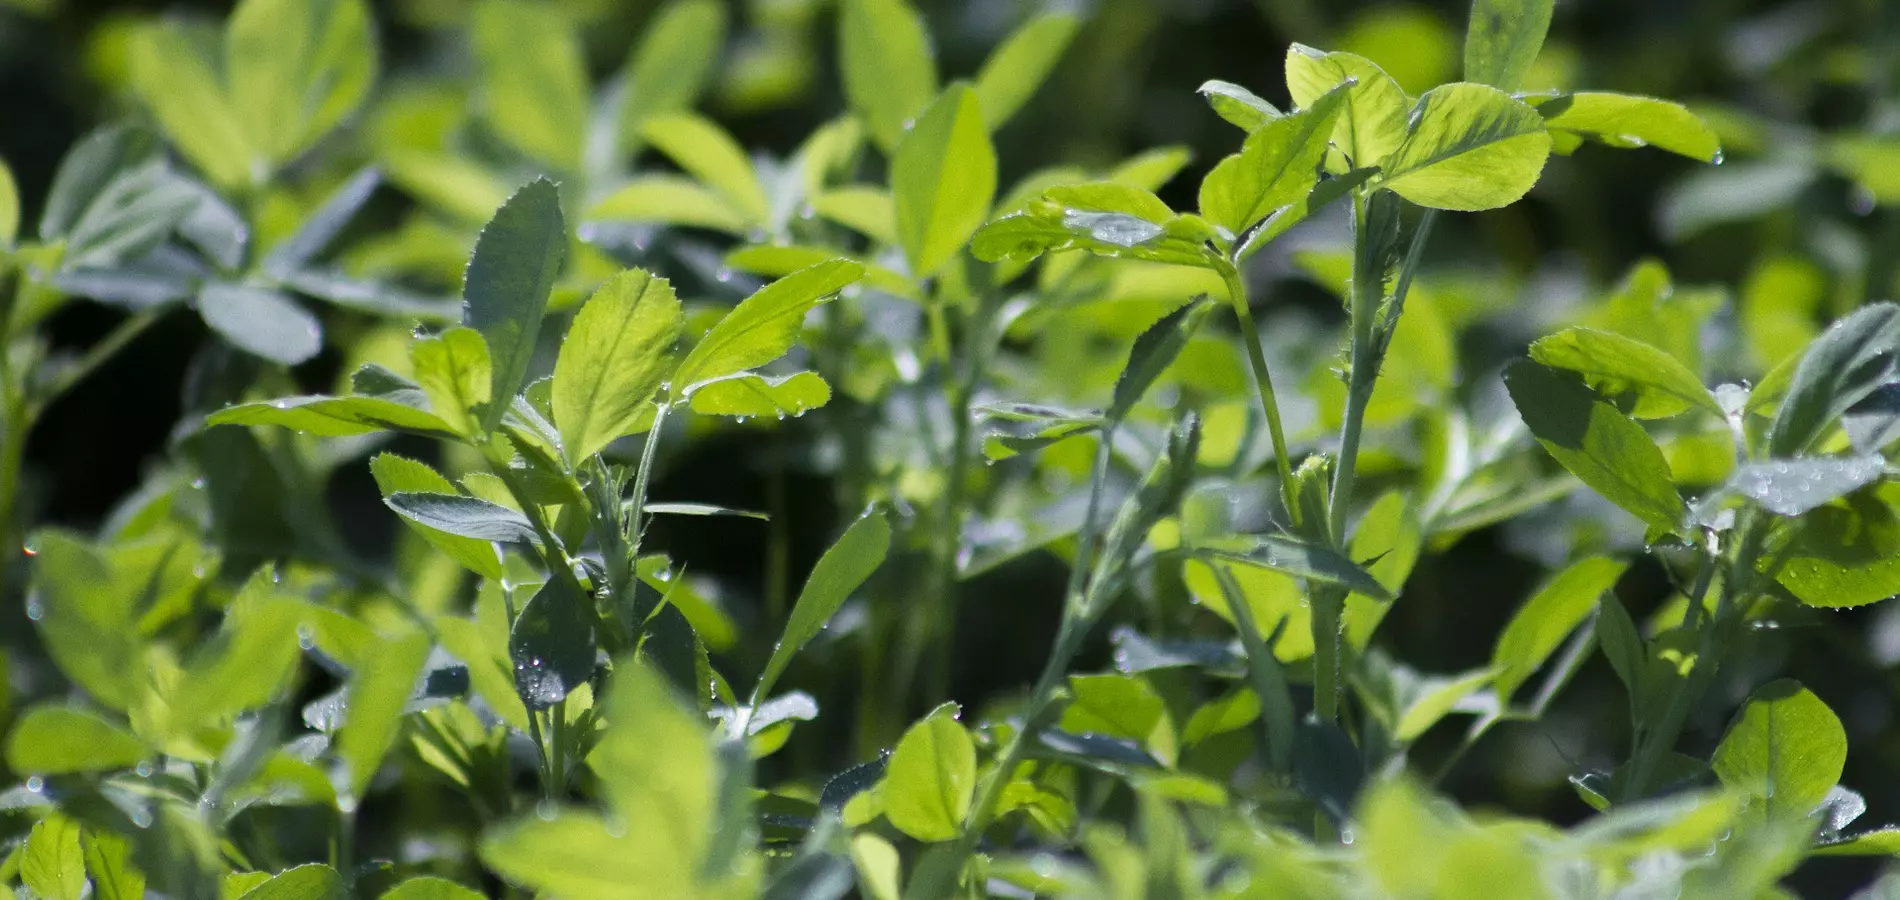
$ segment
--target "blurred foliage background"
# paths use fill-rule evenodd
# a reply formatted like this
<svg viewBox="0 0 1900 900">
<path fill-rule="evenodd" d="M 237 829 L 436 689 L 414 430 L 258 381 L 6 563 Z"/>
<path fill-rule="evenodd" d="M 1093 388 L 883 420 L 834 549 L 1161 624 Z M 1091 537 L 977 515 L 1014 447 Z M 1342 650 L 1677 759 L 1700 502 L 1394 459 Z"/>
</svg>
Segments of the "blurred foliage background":
<svg viewBox="0 0 1900 900">
<path fill-rule="evenodd" d="M 1583 151 L 1551 167 L 1528 201 L 1501 211 L 1446 219 L 1432 241 L 1434 283 L 1460 309 L 1461 394 L 1495 391 L 1495 368 L 1649 257 L 1665 261 L 1676 282 L 1732 299 L 1718 314 L 1744 344 L 1709 347 L 1721 371 L 1754 372 L 1803 344 L 1827 320 L 1867 300 L 1900 295 L 1900 4 L 1889 0 L 1572 0 L 1561 4 L 1529 89 L 1583 86 L 1682 99 L 1718 128 L 1727 156 L 1710 168 L 1668 154 Z M 1069 4 L 1085 22 L 1046 88 L 997 136 L 1001 184 L 1058 161 L 1100 168 L 1156 145 L 1187 145 L 1195 162 L 1160 193 L 1178 209 L 1193 206 L 1192 185 L 1236 140 L 1194 92 L 1211 77 L 1238 82 L 1283 105 L 1282 58 L 1290 41 L 1363 54 L 1382 64 L 1410 93 L 1457 77 L 1465 4 L 1304 0 L 1087 0 Z M 215 28 L 228 4 L 11 0 L 0 5 L 0 151 L 19 181 L 24 221 L 35 220 L 59 157 L 92 125 L 142 113 L 125 88 L 127 34 L 156 15 Z M 29 521 L 93 526 L 163 452 L 181 411 L 180 386 L 205 331 L 196 317 L 173 315 L 53 407 L 27 449 Z M 772 559 L 763 524 L 667 520 L 654 540 L 720 586 L 724 605 L 743 622 L 783 580 L 803 572 L 841 521 L 824 476 L 781 465 L 788 439 L 732 431 L 669 463 L 653 496 L 777 511 L 787 554 Z M 1900 605 L 1839 612 L 1812 610 L 1754 634 L 1722 679 L 1728 694 L 1689 729 L 1693 752 L 1707 749 L 1761 671 L 1799 678 L 1842 714 L 1853 750 L 1845 779 L 1867 793 L 1870 821 L 1900 821 L 1900 723 L 1894 715 L 1900 660 Z M 1421 562 L 1378 642 L 1423 671 L 1452 672 L 1483 664 L 1503 621 L 1545 570 L 1584 543 L 1633 548 L 1641 535 L 1574 533 L 1581 492 L 1561 508 L 1478 533 Z M 704 109 L 752 148 L 782 157 L 846 107 L 837 78 L 832 7 L 822 0 L 732 0 L 730 32 Z M 329 140 L 351 148 L 321 155 L 324 165 L 350 167 L 449 130 L 466 111 L 471 54 L 464 27 L 472 5 L 458 0 L 389 0 L 375 4 L 384 63 L 375 104 Z M 1444 785 L 1463 801 L 1571 822 L 1587 811 L 1564 780 L 1576 770 L 1613 764 L 1623 745 L 1623 695 L 1600 660 L 1544 722 L 1505 729 L 1479 747 Z M 950 692 L 968 705 L 1033 677 L 1053 629 L 1063 567 L 1029 560 L 969 585 Z M 410 270 L 420 285 L 450 292 L 474 230 L 417 217 L 410 200 L 385 192 L 360 230 L 398 234 L 364 253 L 415 254 Z M 966 76 L 1037 5 L 1023 0 L 921 0 L 945 76 Z M 1284 348 L 1339 320 L 1338 304 L 1277 244 L 1249 274 L 1266 288 L 1266 328 Z M 563 0 L 586 40 L 586 64 L 595 80 L 620 67 L 658 3 Z M 353 548 L 386 557 L 397 527 L 360 466 L 344 466 L 330 488 L 338 522 Z M 849 717 L 827 715 L 774 764 L 832 768 L 849 761 Z M 117 313 L 76 303 L 50 324 L 56 345 L 85 346 L 109 329 Z M 1811 896 L 1838 895 L 1870 878 L 1873 862 L 1814 863 L 1795 885 Z M 1647 564 L 1623 583 L 1623 598 L 1640 618 L 1670 593 L 1660 566 Z M 296 373 L 317 390 L 349 368 L 334 348 Z M 1346 226 L 1336 215 L 1310 225 L 1292 247 L 1337 244 Z M 0 610 L 0 645 L 30 641 L 21 609 Z M 439 254 L 422 237 L 432 226 L 457 235 Z M 34 694 L 31 667 L 15 668 L 16 693 Z M 1104 665 L 1106 640 L 1083 665 Z"/>
</svg>

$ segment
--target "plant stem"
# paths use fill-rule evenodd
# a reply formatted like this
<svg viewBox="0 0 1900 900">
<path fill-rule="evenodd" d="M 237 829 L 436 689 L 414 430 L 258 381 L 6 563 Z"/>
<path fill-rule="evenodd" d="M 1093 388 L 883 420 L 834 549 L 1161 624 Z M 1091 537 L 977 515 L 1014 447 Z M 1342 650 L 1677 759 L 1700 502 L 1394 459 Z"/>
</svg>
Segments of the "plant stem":
<svg viewBox="0 0 1900 900">
<path fill-rule="evenodd" d="M 670 405 L 661 403 L 658 408 L 653 422 L 647 433 L 632 489 L 632 506 L 629 519 L 631 535 L 627 538 L 631 557 L 637 561 L 643 540 L 646 523 L 644 508 L 647 499 L 654 460 Z"/>
<path fill-rule="evenodd" d="M 1253 376 L 1268 426 L 1280 479 L 1282 500 L 1295 526 L 1300 526 L 1300 510 L 1293 493 L 1294 482 L 1290 454 L 1285 436 L 1276 394 L 1257 327 L 1252 315 L 1245 283 L 1234 263 L 1230 262 L 1219 269 L 1234 307 L 1243 342 L 1247 349 Z"/>
<path fill-rule="evenodd" d="M 566 757 L 567 753 L 566 734 L 566 713 L 567 701 L 565 697 L 551 709 L 550 746 L 546 755 L 549 761 L 548 800 L 557 801 L 566 793 Z"/>
<path fill-rule="evenodd" d="M 1669 702 L 1661 719 L 1654 728 L 1638 728 L 1633 738 L 1633 751 L 1628 778 L 1624 781 L 1622 801 L 1629 802 L 1646 796 L 1650 782 L 1663 757 L 1674 748 L 1692 705 L 1706 689 L 1719 663 L 1716 654 L 1722 642 L 1716 638 L 1724 616 L 1718 616 L 1713 620 L 1701 620 L 1697 626 L 1698 649 L 1694 667 L 1688 677 L 1673 680 Z M 1705 556 L 1688 597 L 1689 608 L 1684 615 L 1697 615 L 1712 585 L 1718 566 L 1718 559 Z"/>
<path fill-rule="evenodd" d="M 50 383 L 42 395 L 35 399 L 32 409 L 33 418 L 37 419 L 39 413 L 92 373 L 132 341 L 145 332 L 163 316 L 163 310 L 145 312 L 123 319 L 111 332 L 87 349 L 86 353 L 70 367 L 59 373 L 59 377 Z"/>
</svg>

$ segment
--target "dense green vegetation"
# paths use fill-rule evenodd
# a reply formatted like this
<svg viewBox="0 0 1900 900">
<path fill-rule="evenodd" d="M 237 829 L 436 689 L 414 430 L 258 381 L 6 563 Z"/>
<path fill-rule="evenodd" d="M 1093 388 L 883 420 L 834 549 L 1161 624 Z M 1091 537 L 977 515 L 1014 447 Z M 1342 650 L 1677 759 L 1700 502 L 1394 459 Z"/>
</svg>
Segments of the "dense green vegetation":
<svg viewBox="0 0 1900 900">
<path fill-rule="evenodd" d="M 821 3 L 264 0 L 160 14 L 16 0 L 0 10 L 0 83 L 13 83 L 0 202 L 0 884 L 26 898 L 1096 898 L 1900 897 L 1900 723 L 1894 722 L 1900 580 L 1900 7 L 1882 3 L 1623 5 L 1477 0 L 1468 8 L 1109 0 L 1090 6 L 849 0 Z"/>
</svg>

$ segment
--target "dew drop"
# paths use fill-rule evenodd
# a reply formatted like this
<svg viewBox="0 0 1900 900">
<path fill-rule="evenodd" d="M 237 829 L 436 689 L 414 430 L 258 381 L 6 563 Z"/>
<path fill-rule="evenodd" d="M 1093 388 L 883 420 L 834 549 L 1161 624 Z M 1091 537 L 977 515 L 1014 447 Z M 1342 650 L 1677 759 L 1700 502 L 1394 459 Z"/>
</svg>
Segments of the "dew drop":
<svg viewBox="0 0 1900 900">
<path fill-rule="evenodd" d="M 798 214 L 799 219 L 810 220 L 816 218 L 817 212 L 810 203 L 801 205 Z"/>
<path fill-rule="evenodd" d="M 1708 162 L 1713 165 L 1722 165 L 1725 161 L 1725 155 L 1724 151 L 1718 148 Z"/>
<path fill-rule="evenodd" d="M 36 794 L 42 793 L 44 789 L 44 782 L 42 778 L 38 776 L 29 776 L 25 782 L 25 787 L 28 792 Z"/>
<path fill-rule="evenodd" d="M 22 552 L 27 556 L 32 557 L 38 555 L 38 549 L 34 542 L 28 541 L 22 545 Z"/>
<path fill-rule="evenodd" d="M 143 778 L 150 778 L 154 773 L 155 769 L 150 761 L 140 761 L 134 770 L 138 777 Z"/>
<path fill-rule="evenodd" d="M 25 609 L 26 614 L 29 620 L 37 622 L 42 620 L 44 613 L 44 607 L 43 603 L 38 596 L 33 596 L 27 601 Z"/>
<path fill-rule="evenodd" d="M 153 818 L 151 814 L 148 810 L 142 808 L 133 811 L 130 817 L 132 823 L 136 828 L 143 829 L 149 828 L 153 823 Z"/>
<path fill-rule="evenodd" d="M 1848 192 L 1847 203 L 1850 211 L 1857 216 L 1867 216 L 1873 213 L 1877 205 L 1877 200 L 1873 192 L 1864 185 L 1857 184 Z"/>
<path fill-rule="evenodd" d="M 536 817 L 544 821 L 553 821 L 556 817 L 558 811 L 556 805 L 550 800 L 543 799 L 536 804 L 535 813 Z"/>
<path fill-rule="evenodd" d="M 733 277 L 733 273 L 730 269 L 722 267 L 715 274 L 715 279 L 721 283 L 729 283 Z"/>
</svg>

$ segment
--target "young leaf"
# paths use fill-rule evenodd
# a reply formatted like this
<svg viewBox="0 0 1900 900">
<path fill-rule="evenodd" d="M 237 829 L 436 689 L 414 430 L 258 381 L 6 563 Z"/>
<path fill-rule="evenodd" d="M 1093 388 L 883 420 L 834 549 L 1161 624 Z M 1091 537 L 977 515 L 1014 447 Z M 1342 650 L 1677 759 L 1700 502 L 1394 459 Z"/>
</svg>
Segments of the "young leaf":
<svg viewBox="0 0 1900 900">
<path fill-rule="evenodd" d="M 1793 680 L 1780 680 L 1764 686 L 1752 694 L 1717 748 L 1711 763 L 1722 784 L 1749 797 L 1750 817 L 1768 821 L 1805 819 L 1838 783 L 1847 755 L 1847 738 L 1841 722 L 1822 700 Z"/>
<path fill-rule="evenodd" d="M 265 359 L 288 365 L 295 365 L 313 358 L 321 348 L 321 326 L 315 318 L 287 296 L 275 290 L 220 282 L 205 285 L 198 299 L 199 312 L 206 324 L 235 346 Z"/>
<path fill-rule="evenodd" d="M 108 558 L 75 534 L 55 529 L 36 531 L 29 544 L 37 549 L 32 588 L 41 612 L 35 623 L 43 644 L 62 674 L 102 704 L 118 711 L 131 708 L 145 689 L 145 680 L 125 662 L 144 656 L 144 641 L 136 629 L 138 592 L 116 577 Z"/>
<path fill-rule="evenodd" d="M 171 702 L 178 730 L 208 726 L 263 706 L 275 699 L 295 673 L 301 652 L 296 632 L 302 615 L 297 605 L 278 597 L 272 570 L 267 566 L 253 574 L 229 609 L 216 638 L 200 646 L 186 666 Z"/>
<path fill-rule="evenodd" d="M 77 142 L 61 161 L 47 195 L 37 234 L 45 242 L 68 236 L 115 179 L 140 168 L 140 164 L 150 159 L 156 150 L 149 135 L 128 125 L 114 125 L 96 129 Z M 69 242 L 68 255 L 73 252 Z"/>
<path fill-rule="evenodd" d="M 716 192 L 753 227 L 762 226 L 770 217 L 770 206 L 764 190 L 744 150 L 722 127 L 702 117 L 686 111 L 648 116 L 641 126 L 641 135 L 651 145 Z"/>
<path fill-rule="evenodd" d="M 1195 334 L 1215 305 L 1203 298 L 1196 299 L 1168 314 L 1144 331 L 1135 341 L 1128 360 L 1116 382 L 1111 406 L 1105 416 L 1109 420 L 1118 421 L 1124 418 L 1158 378 L 1172 365 L 1182 349 Z"/>
<path fill-rule="evenodd" d="M 1239 234 L 1276 210 L 1304 199 L 1317 183 L 1322 162 L 1349 89 L 1336 88 L 1317 99 L 1309 109 L 1269 121 L 1248 135 L 1241 152 L 1222 161 L 1203 180 L 1198 197 L 1202 213 L 1208 220 Z"/>
<path fill-rule="evenodd" d="M 617 825 L 613 832 L 599 815 L 577 810 L 557 811 L 550 817 L 527 816 L 485 832 L 480 849 L 482 861 L 513 883 L 529 886 L 553 896 L 583 898 L 631 896 L 652 897 L 694 897 L 692 876 L 693 858 L 672 856 L 668 832 L 646 827 L 636 834 L 643 839 L 661 838 L 664 852 L 643 844 L 629 845 L 627 829 Z"/>
<path fill-rule="evenodd" d="M 1625 148 L 1651 146 L 1704 162 L 1715 163 L 1722 159 L 1719 136 L 1708 124 L 1680 104 L 1649 97 L 1599 92 L 1578 92 L 1540 101 L 1536 107 L 1548 128 L 1612 146 Z"/>
<path fill-rule="evenodd" d="M 895 151 L 910 121 L 917 116 L 939 92 L 935 60 L 920 15 L 904 0 L 844 0 L 839 5 L 839 62 L 844 91 L 850 107 L 862 120 L 875 141 L 888 154 Z"/>
<path fill-rule="evenodd" d="M 1441 86 L 1421 96 L 1411 118 L 1412 125 L 1404 141 L 1383 164 L 1382 185 L 1419 205 L 1440 209 L 1472 211 L 1503 207 L 1521 198 L 1534 185 L 1550 153 L 1551 139 L 1537 111 L 1499 90 L 1484 85 L 1466 83 Z"/>
<path fill-rule="evenodd" d="M 11 770 L 22 774 L 51 775 L 124 769 L 133 767 L 152 753 L 143 741 L 114 723 L 82 709 L 42 705 L 29 711 L 12 725 L 6 744 L 6 763 Z"/>
<path fill-rule="evenodd" d="M 509 651 L 514 666 L 516 689 L 522 701 L 531 712 L 550 708 L 587 681 L 593 672 L 595 660 L 595 637 L 589 599 L 578 594 L 570 578 L 556 577 L 541 587 L 522 609 L 510 632 Z"/>
<path fill-rule="evenodd" d="M 365 655 L 349 683 L 344 721 L 336 740 L 336 751 L 348 774 L 348 796 L 358 799 L 363 797 L 385 754 L 398 734 L 401 718 L 430 649 L 429 637 L 419 630 L 379 641 L 374 651 Z"/>
<path fill-rule="evenodd" d="M 1813 342 L 1797 366 L 1768 436 L 1768 455 L 1775 458 L 1793 458 L 1806 452 L 1842 415 L 1889 380 L 1900 362 L 1900 306 L 1887 301 L 1864 306 L 1837 322 Z"/>
<path fill-rule="evenodd" d="M 719 55 L 726 36 L 727 20 L 724 4 L 711 0 L 682 0 L 664 5 L 653 17 L 629 59 L 625 90 L 618 122 L 619 145 L 627 148 L 644 118 L 690 108 L 718 69 Z"/>
<path fill-rule="evenodd" d="M 1675 529 L 1687 510 L 1671 482 L 1669 467 L 1661 452 L 1640 425 L 1602 401 L 1574 376 L 1528 361 L 1520 361 L 1507 368 L 1504 378 L 1511 397 L 1529 431 L 1561 465 L 1608 500 L 1657 528 Z"/>
<path fill-rule="evenodd" d="M 130 87 L 149 108 L 178 149 L 218 185 L 225 187 L 241 186 L 253 181 L 255 152 L 217 77 L 182 31 L 167 24 L 150 24 L 134 30 L 125 49 Z"/>
<path fill-rule="evenodd" d="M 1491 659 L 1497 676 L 1494 685 L 1500 707 L 1507 707 L 1514 694 L 1550 657 L 1577 626 L 1583 623 L 1598 606 L 1598 601 L 1612 588 L 1628 567 L 1628 563 L 1603 557 L 1589 557 L 1572 564 L 1552 578 L 1518 610 L 1499 637 Z M 1616 602 L 1611 596 L 1603 602 Z"/>
<path fill-rule="evenodd" d="M 47 815 L 34 825 L 26 840 L 19 867 L 21 881 L 32 896 L 41 900 L 81 900 L 87 887 L 80 823 L 57 813 Z"/>
<path fill-rule="evenodd" d="M 1044 82 L 1071 41 L 1080 23 L 1076 16 L 1068 13 L 1056 12 L 1037 15 L 1019 28 L 991 53 L 978 73 L 974 87 L 987 128 L 993 132 L 1014 115 Z"/>
<path fill-rule="evenodd" d="M 683 321 L 680 304 L 669 282 L 638 268 L 620 273 L 601 286 L 576 316 L 555 363 L 550 403 L 570 465 L 577 465 L 632 429 L 662 381 Z"/>
<path fill-rule="evenodd" d="M 1553 0 L 1475 0 L 1471 9 L 1464 51 L 1464 72 L 1466 81 L 1483 83 L 1508 92 L 1517 91 L 1534 63 L 1544 42 L 1552 16 Z"/>
<path fill-rule="evenodd" d="M 273 876 L 240 895 L 238 900 L 342 900 L 346 895 L 343 880 L 336 870 L 327 865 L 317 864 L 306 864 L 289 869 Z"/>
<path fill-rule="evenodd" d="M 1217 547 L 1202 547 L 1195 552 L 1211 559 L 1270 569 L 1300 578 L 1340 585 L 1382 601 L 1390 601 L 1391 595 L 1381 583 L 1362 567 L 1340 552 L 1321 545 L 1309 543 L 1288 536 L 1254 535 L 1250 546 L 1240 549 Z"/>
<path fill-rule="evenodd" d="M 826 190 L 813 196 L 810 201 L 814 211 L 819 215 L 859 232 L 883 245 L 895 245 L 899 243 L 895 224 L 896 218 L 894 200 L 889 193 L 880 188 L 869 186 L 847 186 Z"/>
<path fill-rule="evenodd" d="M 885 814 L 893 826 L 917 840 L 934 842 L 955 839 L 963 821 L 969 814 L 976 782 L 975 750 L 971 739 L 957 719 L 959 709 L 954 703 L 941 706 L 906 731 L 891 757 L 880 791 L 885 804 Z"/>
<path fill-rule="evenodd" d="M 1202 84 L 1198 91 L 1221 118 L 1250 134 L 1283 114 L 1277 107 L 1243 86 L 1220 80 L 1211 80 Z"/>
<path fill-rule="evenodd" d="M 370 461 L 370 469 L 380 493 L 386 497 L 399 493 L 416 493 L 450 495 L 455 494 L 455 488 L 448 480 L 423 463 L 388 453 L 380 453 Z M 484 578 L 499 580 L 502 576 L 501 558 L 492 542 L 448 533 L 425 526 L 415 520 L 404 517 L 409 526 L 421 536 L 460 564 Z"/>
<path fill-rule="evenodd" d="M 1350 80 L 1354 81 L 1347 91 L 1346 109 L 1335 124 L 1331 139 L 1347 157 L 1352 169 L 1378 166 L 1406 140 L 1410 100 L 1396 82 L 1372 61 L 1349 53 L 1326 53 L 1295 43 L 1288 51 L 1285 66 L 1288 89 L 1295 106 L 1309 109 L 1324 95 Z"/>
<path fill-rule="evenodd" d="M 587 75 L 579 41 L 558 7 L 526 0 L 481 0 L 474 8 L 470 33 L 479 67 L 483 119 L 495 135 L 524 154 L 567 172 L 579 171 L 590 105 Z"/>
<path fill-rule="evenodd" d="M 503 205 L 479 235 L 465 275 L 463 324 L 478 330 L 486 340 L 493 363 L 491 398 L 481 422 L 483 432 L 492 431 L 525 379 L 553 283 L 559 277 L 568 243 L 555 184 L 543 177 L 523 186 Z M 511 0 L 489 0 L 512 7 Z"/>
<path fill-rule="evenodd" d="M 891 166 L 897 233 L 914 277 L 923 278 L 935 275 L 986 221 L 996 188 L 996 156 L 982 117 L 976 92 L 967 86 L 954 85 L 947 89 L 901 138 Z"/>
<path fill-rule="evenodd" d="M 752 695 L 754 703 L 768 694 L 790 661 L 805 644 L 818 635 L 852 592 L 862 585 L 883 562 L 891 544 L 891 528 L 882 510 L 873 508 L 860 517 L 821 558 L 814 567 L 798 597 L 784 631 L 761 675 Z"/>
<path fill-rule="evenodd" d="M 706 853 L 714 830 L 718 796 L 711 733 L 705 715 L 683 706 L 660 672 L 628 659 L 617 664 L 603 706 L 610 727 L 587 760 L 609 805 L 626 825 L 629 835 L 651 841 L 651 845 L 634 844 L 643 852 L 653 854 L 643 865 L 659 872 L 678 870 L 678 878 L 690 879 Z M 690 896 L 685 893 L 658 892 L 642 896 Z"/>
<path fill-rule="evenodd" d="M 1724 411 L 1698 377 L 1674 357 L 1652 345 L 1618 334 L 1589 328 L 1573 327 L 1534 342 L 1529 350 L 1532 358 L 1546 366 L 1578 372 L 1599 393 L 1610 396 L 1631 392 L 1637 399 L 1630 414 L 1641 419 L 1671 417 L 1695 405 L 1720 417 Z"/>
<path fill-rule="evenodd" d="M 417 340 L 410 347 L 411 360 L 417 382 L 428 398 L 434 412 L 460 434 L 472 437 L 477 435 L 487 406 L 492 402 L 493 376 L 489 349 L 481 334 L 469 328 L 457 326 L 436 336 Z"/>
<path fill-rule="evenodd" d="M 226 27 L 224 69 L 235 113 L 243 125 L 252 145 L 274 166 L 289 161 L 354 111 L 364 101 L 376 76 L 379 53 L 367 6 L 362 0 L 243 0 L 233 13 Z"/>
<path fill-rule="evenodd" d="M 434 414 L 404 403 L 382 397 L 354 395 L 343 397 L 315 396 L 293 397 L 227 407 L 207 417 L 205 425 L 278 426 L 313 435 L 330 437 L 368 434 L 384 430 L 402 431 L 438 438 L 453 438 L 456 431 Z"/>
<path fill-rule="evenodd" d="M 761 366 L 782 356 L 792 347 L 805 317 L 812 308 L 863 275 L 863 266 L 848 260 L 836 259 L 807 268 L 767 285 L 734 308 L 698 342 L 673 374 L 671 393 L 675 400 L 686 396 L 699 384 Z"/>
<path fill-rule="evenodd" d="M 1050 188 L 1024 211 L 999 218 L 983 227 L 971 242 L 971 254 L 982 261 L 1029 260 L 1046 253 L 1080 249 L 1103 256 L 1122 257 L 1189 266 L 1214 267 L 1220 258 L 1207 245 L 1220 238 L 1212 224 L 1197 216 L 1177 215 L 1150 192 L 1123 183 L 1099 182 Z"/>
<path fill-rule="evenodd" d="M 408 879 L 396 885 L 381 895 L 380 900 L 485 900 L 485 895 L 455 882 L 432 876 L 426 876 Z"/>
<path fill-rule="evenodd" d="M 591 208 L 586 216 L 589 221 L 622 221 L 710 229 L 744 237 L 753 229 L 747 218 L 721 195 L 690 179 L 668 175 L 650 175 L 633 179 Z"/>
<path fill-rule="evenodd" d="M 830 385 L 816 372 L 802 371 L 784 376 L 766 376 L 755 373 L 747 373 L 703 383 L 692 393 L 691 408 L 699 414 L 731 416 L 741 418 L 772 416 L 799 416 L 810 410 L 825 406 L 831 399 Z"/>
<path fill-rule="evenodd" d="M 403 491 L 385 496 L 385 504 L 405 519 L 438 531 L 484 541 L 517 542 L 539 542 L 539 536 L 530 523 L 520 512 L 478 498 L 451 494 Z"/>
</svg>

